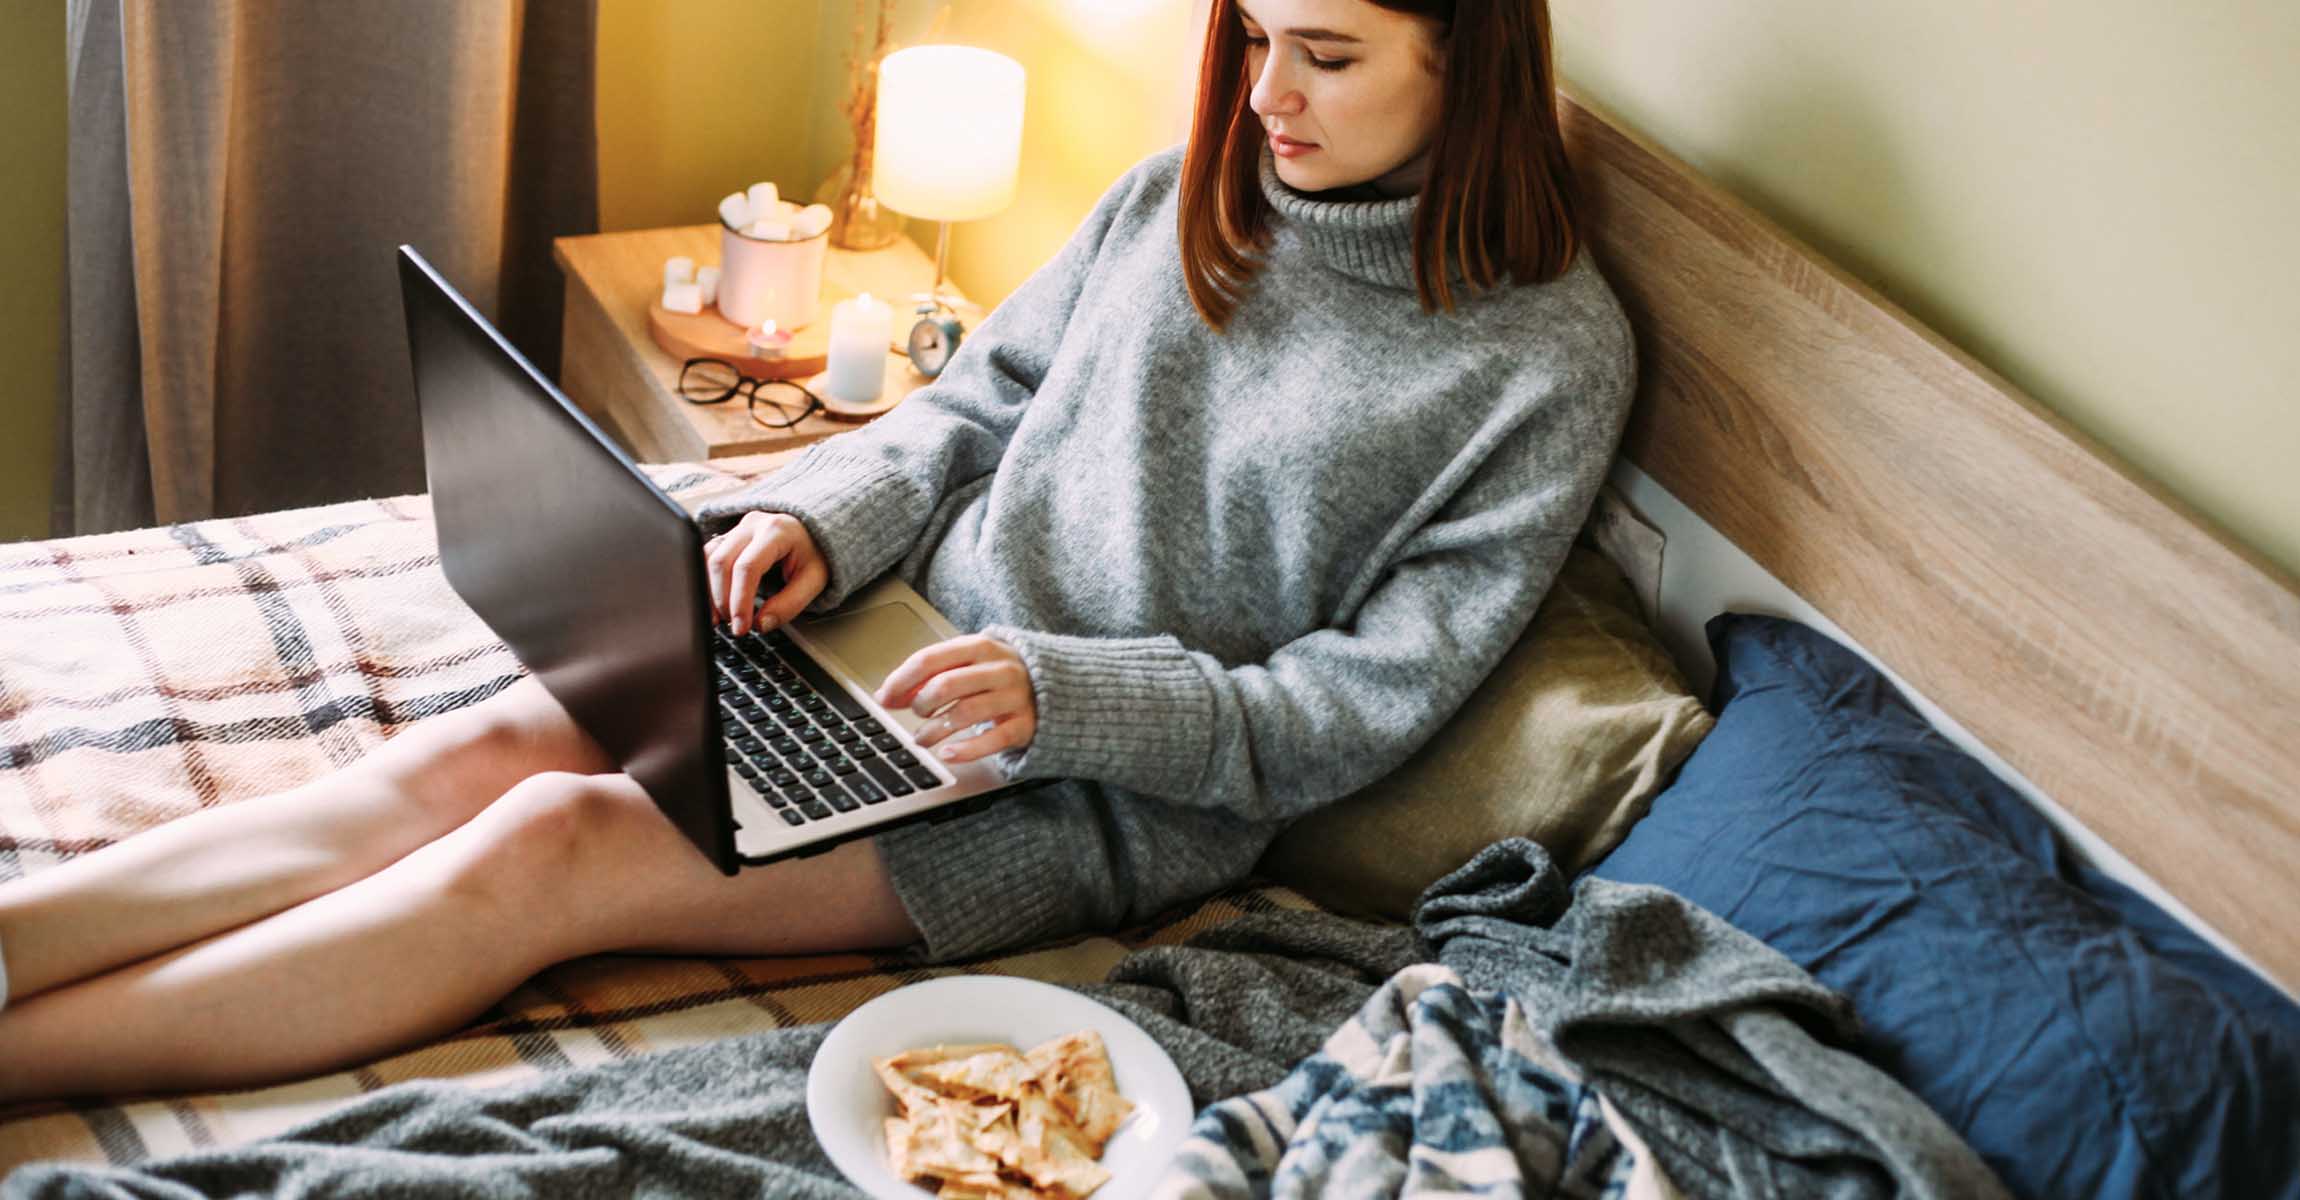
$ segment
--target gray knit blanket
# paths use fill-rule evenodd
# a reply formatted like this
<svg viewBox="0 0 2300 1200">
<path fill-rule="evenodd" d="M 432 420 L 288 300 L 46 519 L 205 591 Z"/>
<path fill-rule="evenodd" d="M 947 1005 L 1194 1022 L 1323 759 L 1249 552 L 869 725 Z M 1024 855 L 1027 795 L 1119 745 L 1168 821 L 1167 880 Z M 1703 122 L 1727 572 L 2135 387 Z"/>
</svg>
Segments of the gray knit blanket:
<svg viewBox="0 0 2300 1200">
<path fill-rule="evenodd" d="M 1573 889 L 1536 844 L 1514 838 L 1494 845 L 1424 895 L 1412 927 L 1371 924 L 1323 914 L 1250 915 L 1179 945 L 1135 952 L 1088 992 L 1138 1023 L 1175 1058 L 1202 1113 L 1190 1147 L 1162 1183 L 1174 1193 L 1398 1195 L 1407 1176 L 1376 1171 L 1307 1173 L 1310 1191 L 1273 1191 L 1288 1151 L 1332 1154 L 1286 1137 L 1257 1147 L 1222 1133 L 1221 1102 L 1280 1093 L 1331 1050 L 1337 1032 L 1440 984 L 1455 989 L 1460 1046 L 1478 1044 L 1478 1022 L 1524 1022 L 1517 1040 L 1578 1092 L 1503 1137 L 1528 1148 L 1514 1182 L 1466 1189 L 1481 1194 L 1576 1195 L 1579 1182 L 1646 1164 L 1684 1196 L 2003 1196 L 2000 1184 L 1944 1124 L 1889 1077 L 1839 1048 L 1853 1029 L 1847 1004 L 1769 948 L 1667 891 L 1590 879 Z M 806 1069 L 828 1026 L 787 1029 L 561 1073 L 493 1090 L 416 1081 L 386 1089 L 269 1140 L 125 1166 L 26 1165 L 0 1183 L 2 1197 L 382 1196 L 559 1197 L 744 1195 L 854 1197 L 812 1139 L 804 1107 Z M 1401 1162 L 1417 1138 L 1443 1140 L 1442 1125 L 1470 1109 L 1438 1101 L 1399 1113 Z M 1468 1088 L 1496 1085 L 1499 1059 L 1472 1054 L 1454 1062 Z M 1226 1152 L 1241 1187 L 1213 1178 Z M 1596 1145 L 1618 1128 L 1629 1142 Z"/>
</svg>

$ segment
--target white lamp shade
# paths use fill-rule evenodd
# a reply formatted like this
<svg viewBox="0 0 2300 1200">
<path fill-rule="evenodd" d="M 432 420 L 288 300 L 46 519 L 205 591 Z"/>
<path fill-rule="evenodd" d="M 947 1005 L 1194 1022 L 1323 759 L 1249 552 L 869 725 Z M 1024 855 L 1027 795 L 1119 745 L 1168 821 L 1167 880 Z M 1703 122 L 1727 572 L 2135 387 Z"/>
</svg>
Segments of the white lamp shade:
<svg viewBox="0 0 2300 1200">
<path fill-rule="evenodd" d="M 1024 101 L 1024 70 L 1015 60 L 987 49 L 952 45 L 924 45 L 899 50 L 880 60 L 871 187 L 881 204 L 903 214 L 933 220 L 963 221 L 989 216 L 1005 208 L 1014 198 L 1019 162 Z"/>
</svg>

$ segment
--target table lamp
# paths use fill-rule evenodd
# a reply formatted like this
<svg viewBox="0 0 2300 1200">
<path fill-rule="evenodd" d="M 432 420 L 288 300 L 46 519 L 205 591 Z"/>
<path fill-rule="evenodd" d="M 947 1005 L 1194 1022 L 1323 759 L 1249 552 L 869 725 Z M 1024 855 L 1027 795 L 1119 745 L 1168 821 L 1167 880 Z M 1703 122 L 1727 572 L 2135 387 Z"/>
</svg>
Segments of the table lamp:
<svg viewBox="0 0 2300 1200">
<path fill-rule="evenodd" d="M 889 53 L 879 64 L 873 160 L 873 188 L 883 206 L 906 215 L 939 221 L 934 282 L 926 293 L 914 295 L 921 320 L 911 329 L 907 351 L 922 374 L 935 376 L 957 346 L 962 329 L 957 307 L 943 293 L 951 221 L 983 218 L 1005 209 L 1014 197 L 1019 164 L 1025 71 L 1015 60 L 987 49 L 953 45 L 924 45 Z"/>
</svg>

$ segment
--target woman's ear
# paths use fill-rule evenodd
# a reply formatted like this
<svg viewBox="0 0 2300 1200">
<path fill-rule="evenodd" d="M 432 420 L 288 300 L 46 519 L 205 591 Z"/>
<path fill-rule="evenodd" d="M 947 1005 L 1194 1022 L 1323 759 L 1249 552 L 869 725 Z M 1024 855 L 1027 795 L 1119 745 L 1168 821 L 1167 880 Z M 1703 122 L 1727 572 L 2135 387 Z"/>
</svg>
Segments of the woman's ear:
<svg viewBox="0 0 2300 1200">
<path fill-rule="evenodd" d="M 1431 75 L 1442 80 L 1445 76 L 1450 57 L 1451 45 L 1450 30 L 1433 33 L 1425 33 L 1425 66 Z"/>
</svg>

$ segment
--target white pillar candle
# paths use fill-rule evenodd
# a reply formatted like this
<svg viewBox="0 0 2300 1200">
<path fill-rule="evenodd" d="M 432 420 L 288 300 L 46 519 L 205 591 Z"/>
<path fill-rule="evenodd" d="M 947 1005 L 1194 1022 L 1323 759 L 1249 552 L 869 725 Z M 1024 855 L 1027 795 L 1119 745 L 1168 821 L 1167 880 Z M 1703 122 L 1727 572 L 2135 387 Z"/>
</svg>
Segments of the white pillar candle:
<svg viewBox="0 0 2300 1200">
<path fill-rule="evenodd" d="M 862 406 L 876 402 L 881 394 L 892 327 L 892 309 L 888 303 L 874 299 L 867 292 L 833 307 L 828 354 L 828 374 L 823 386 L 833 399 Z"/>
</svg>

